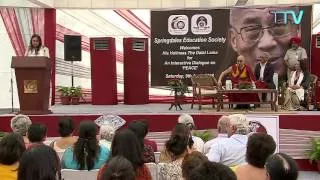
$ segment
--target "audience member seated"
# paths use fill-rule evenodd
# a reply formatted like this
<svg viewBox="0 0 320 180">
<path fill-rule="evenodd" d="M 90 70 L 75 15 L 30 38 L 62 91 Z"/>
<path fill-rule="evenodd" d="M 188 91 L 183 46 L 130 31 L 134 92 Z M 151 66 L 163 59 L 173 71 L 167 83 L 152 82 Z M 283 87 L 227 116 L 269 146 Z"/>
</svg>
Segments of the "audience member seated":
<svg viewBox="0 0 320 180">
<path fill-rule="evenodd" d="M 161 151 L 160 158 L 160 163 L 165 163 L 163 164 L 158 164 L 159 167 L 160 165 L 159 180 L 174 179 L 181 179 L 182 177 L 182 172 L 181 168 L 182 162 L 186 154 L 187 155 L 193 148 L 193 142 L 190 131 L 190 128 L 184 124 L 178 123 L 172 131 L 170 139 L 166 142 L 165 146 L 165 150 Z"/>
<path fill-rule="evenodd" d="M 102 125 L 101 124 L 99 133 L 100 137 L 99 144 L 106 147 L 110 150 L 111 148 L 111 144 L 115 133 L 115 129 L 112 126 L 108 125 Z"/>
<path fill-rule="evenodd" d="M 181 123 L 187 125 L 190 129 L 192 135 L 192 132 L 196 127 L 194 123 L 193 117 L 188 114 L 183 114 L 181 115 L 180 115 L 178 119 L 178 123 Z M 203 152 L 204 141 L 200 138 L 195 136 L 192 136 L 192 140 L 194 141 L 194 145 L 193 146 L 195 149 L 196 150 L 200 152 Z"/>
<path fill-rule="evenodd" d="M 81 121 L 79 128 L 79 137 L 76 143 L 72 147 L 68 147 L 65 151 L 62 158 L 62 169 L 66 169 L 87 170 L 98 169 L 108 160 L 109 156 L 109 149 L 103 146 L 100 146 L 96 137 L 97 129 L 95 123 L 91 121 Z"/>
<path fill-rule="evenodd" d="M 54 149 L 48 146 L 42 144 L 38 144 L 38 145 L 31 146 L 33 147 L 25 151 L 21 158 L 18 170 L 18 180 L 61 180 L 61 170 L 60 161 L 58 156 Z"/>
<path fill-rule="evenodd" d="M 309 75 L 310 75 L 308 71 L 307 72 L 306 62 L 302 61 L 298 61 L 295 66 L 295 71 L 292 72 L 289 80 L 288 81 L 288 86 L 284 93 L 284 98 L 285 98 L 283 106 L 285 110 L 291 110 L 289 111 L 295 110 L 299 110 L 300 108 L 300 102 L 305 100 L 304 95 L 305 97 L 305 90 L 308 89 L 309 85 L 309 79 L 310 79 Z"/>
<path fill-rule="evenodd" d="M 273 155 L 268 158 L 266 163 L 265 166 L 267 173 L 267 180 L 297 180 L 298 174 L 298 168 L 295 161 L 289 156 L 285 154 L 281 153 L 278 153 Z"/>
<path fill-rule="evenodd" d="M 131 162 L 122 156 L 116 156 L 112 158 L 111 158 L 109 162 L 108 163 L 108 167 L 105 172 L 103 176 L 102 180 L 134 180 L 135 178 L 135 172 Z"/>
<path fill-rule="evenodd" d="M 156 142 L 152 140 L 150 140 L 146 138 L 144 138 L 144 144 L 147 145 L 151 146 L 154 152 L 157 152 L 158 151 Z M 147 134 L 149 131 L 149 126 L 147 121 L 145 120 L 140 121 L 144 123 L 147 130 Z"/>
<path fill-rule="evenodd" d="M 190 172 L 201 164 L 207 161 L 208 161 L 207 157 L 201 153 L 197 151 L 195 151 L 191 153 L 186 155 L 183 160 L 182 163 L 182 175 L 184 179 L 188 178 Z"/>
<path fill-rule="evenodd" d="M 236 172 L 237 178 L 239 180 L 265 180 L 267 179 L 266 175 L 266 171 L 264 167 L 265 164 L 268 157 L 274 153 L 276 148 L 276 144 L 272 137 L 272 136 L 269 135 L 264 133 L 253 133 L 251 136 L 250 134 L 247 145 L 246 159 L 248 163 L 249 164 L 243 165 L 241 165 L 236 168 Z"/>
<path fill-rule="evenodd" d="M 68 119 L 63 119 L 59 121 L 58 126 L 58 130 L 61 137 L 60 138 L 56 140 L 51 142 L 50 146 L 56 150 L 57 152 L 61 152 L 65 151 L 65 149 L 73 145 L 77 140 L 77 138 L 73 136 L 74 128 L 74 124 L 71 118 L 66 118 Z"/>
<path fill-rule="evenodd" d="M 212 145 L 219 142 L 220 141 L 224 141 L 227 137 L 228 139 L 227 128 L 227 127 L 229 123 L 229 117 L 227 116 L 222 116 L 219 120 L 217 124 L 218 133 L 217 137 L 213 139 L 208 141 L 204 144 L 204 148 L 203 153 L 206 154 L 209 152 Z"/>
<path fill-rule="evenodd" d="M 229 137 L 225 141 L 221 141 L 212 145 L 210 150 L 207 156 L 209 160 L 215 162 L 219 162 L 230 167 L 235 166 L 246 163 L 245 159 L 247 142 L 248 141 L 249 123 L 245 115 L 239 114 L 229 115 L 230 122 L 227 128 L 227 132 Z"/>
<path fill-rule="evenodd" d="M 199 166 L 195 168 L 190 172 L 188 177 L 185 178 L 185 180 L 237 180 L 237 178 L 234 172 L 228 167 L 224 165 L 219 163 L 206 161 L 206 162 L 199 164 Z"/>
<path fill-rule="evenodd" d="M 34 144 L 38 144 L 38 143 L 42 144 L 46 139 L 47 135 L 47 127 L 43 124 L 31 124 L 28 130 L 27 136 L 29 140 L 30 144 L 27 145 L 27 149 L 28 148 Z"/>
<path fill-rule="evenodd" d="M 148 132 L 147 128 L 145 124 L 146 123 L 144 123 L 140 121 L 133 121 L 128 125 L 128 129 L 132 130 L 137 136 L 141 146 L 143 150 L 144 160 L 145 163 L 154 162 L 155 162 L 155 157 L 154 152 L 151 146 L 144 144 L 144 139 L 146 136 Z"/>
<path fill-rule="evenodd" d="M 13 132 L 16 133 L 17 133 L 24 137 L 23 138 L 26 145 L 29 144 L 29 141 L 27 137 L 27 133 L 29 128 L 32 123 L 32 122 L 28 116 L 20 114 L 12 118 L 11 121 L 10 125 Z"/>
<path fill-rule="evenodd" d="M 118 156 L 122 156 L 131 162 L 135 172 L 135 180 L 151 180 L 151 174 L 148 168 L 144 163 L 143 156 L 143 150 L 137 137 L 132 131 L 128 129 L 126 129 L 117 131 L 113 139 L 111 147 L 111 158 Z M 111 162 L 107 162 L 102 168 L 100 168 L 98 175 L 97 180 L 102 180 L 104 174 L 107 170 L 109 167 L 109 163 Z"/>
<path fill-rule="evenodd" d="M 21 135 L 16 133 L 11 133 L 6 135 L 1 139 L 0 144 L 0 174 L 1 180 L 16 180 L 17 178 L 17 170 L 19 165 L 19 161 L 22 155 L 26 148 L 23 139 Z"/>
</svg>

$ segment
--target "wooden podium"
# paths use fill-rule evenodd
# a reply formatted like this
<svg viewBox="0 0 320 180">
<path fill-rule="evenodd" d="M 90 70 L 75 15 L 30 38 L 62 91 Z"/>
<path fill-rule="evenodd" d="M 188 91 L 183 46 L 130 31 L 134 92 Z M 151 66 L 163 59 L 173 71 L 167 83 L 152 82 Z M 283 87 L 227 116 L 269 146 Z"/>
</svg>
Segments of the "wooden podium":
<svg viewBox="0 0 320 180">
<path fill-rule="evenodd" d="M 20 105 L 20 113 L 25 114 L 48 114 L 53 113 L 49 109 L 50 86 L 51 70 L 51 63 L 49 58 L 45 57 L 32 57 L 12 56 L 12 62 L 11 67 L 15 69 L 16 80 Z"/>
</svg>

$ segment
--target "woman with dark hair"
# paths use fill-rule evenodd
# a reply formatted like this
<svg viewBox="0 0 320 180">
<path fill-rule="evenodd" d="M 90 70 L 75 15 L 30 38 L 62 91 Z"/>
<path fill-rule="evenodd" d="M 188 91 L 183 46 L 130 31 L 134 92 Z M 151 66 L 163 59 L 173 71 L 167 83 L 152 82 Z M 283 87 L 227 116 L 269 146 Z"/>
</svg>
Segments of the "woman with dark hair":
<svg viewBox="0 0 320 180">
<path fill-rule="evenodd" d="M 304 94 L 305 96 L 305 90 L 308 89 L 309 85 L 310 74 L 307 70 L 306 62 L 301 60 L 302 61 L 298 61 L 295 65 L 295 71 L 292 72 L 290 77 L 288 81 L 288 86 L 284 93 L 284 98 L 285 98 L 283 106 L 285 110 L 299 110 L 300 108 L 300 103 L 301 101 L 305 101 Z"/>
<path fill-rule="evenodd" d="M 165 164 L 159 164 L 160 168 L 160 173 L 159 171 L 160 179 L 166 180 L 164 179 L 181 179 L 182 177 L 182 172 L 181 167 L 183 159 L 193 148 L 193 142 L 191 134 L 190 129 L 187 125 L 179 123 L 178 123 L 171 133 L 171 135 L 170 139 L 166 142 L 165 146 L 165 150 L 161 152 L 160 157 L 160 162 Z"/>
<path fill-rule="evenodd" d="M 73 136 L 74 128 L 74 124 L 71 118 L 67 118 L 65 119 L 61 119 L 58 124 L 58 130 L 61 137 L 60 138 L 56 140 L 51 142 L 50 146 L 56 150 L 58 152 L 66 151 L 65 150 L 65 149 L 73 145 L 77 140 L 77 138 Z"/>
<path fill-rule="evenodd" d="M 39 123 L 33 123 L 35 124 L 31 124 L 28 130 L 27 135 L 28 139 L 31 144 L 28 144 L 27 147 L 28 148 L 34 144 L 42 143 L 46 140 L 47 134 L 47 129 L 46 125 Z"/>
<path fill-rule="evenodd" d="M 186 155 L 183 160 L 182 165 L 182 175 L 185 179 L 190 176 L 189 175 L 190 172 L 201 164 L 208 161 L 208 159 L 205 155 L 200 152 L 196 151 L 195 151 L 191 153 Z"/>
<path fill-rule="evenodd" d="M 3 137 L 0 142 L 0 175 L 1 179 L 8 180 L 16 180 L 17 178 L 17 170 L 19 165 L 19 161 L 22 155 L 26 148 L 23 139 L 21 135 L 14 133 L 10 133 Z"/>
<path fill-rule="evenodd" d="M 116 156 L 112 158 L 111 158 L 109 162 L 108 163 L 108 167 L 105 172 L 102 180 L 134 180 L 135 178 L 135 172 L 131 162 L 122 156 Z"/>
<path fill-rule="evenodd" d="M 60 162 L 59 158 L 56 153 L 51 147 L 41 144 L 34 146 L 26 151 L 22 156 L 18 170 L 18 179 L 16 180 L 61 180 L 61 174 L 60 170 L 61 170 Z"/>
<path fill-rule="evenodd" d="M 144 164 L 143 155 L 143 151 L 139 141 L 137 137 L 132 131 L 128 129 L 124 129 L 124 130 L 117 131 L 113 139 L 111 147 L 111 155 L 110 159 L 116 156 L 122 156 L 131 162 L 135 172 L 135 179 L 138 180 L 151 180 L 151 175 L 148 169 Z M 101 180 L 103 175 L 105 172 L 109 167 L 109 162 L 107 162 L 99 171 L 98 175 L 97 180 Z"/>
<path fill-rule="evenodd" d="M 133 121 L 128 125 L 128 129 L 132 130 L 137 136 L 141 146 L 143 150 L 144 160 L 145 163 L 151 162 L 155 162 L 155 157 L 154 152 L 151 146 L 149 145 L 144 144 L 144 139 L 148 132 L 147 129 L 146 124 L 140 121 Z"/>
<path fill-rule="evenodd" d="M 267 173 L 267 180 L 296 180 L 298 176 L 298 168 L 294 160 L 289 156 L 285 154 L 281 153 L 277 153 L 269 157 L 265 165 L 265 166 Z"/>
<path fill-rule="evenodd" d="M 44 56 L 49 58 L 49 49 L 47 47 L 43 46 L 41 38 L 38 34 L 35 34 L 31 37 L 29 45 L 25 54 L 25 56 Z"/>
<path fill-rule="evenodd" d="M 62 168 L 66 169 L 87 170 L 98 169 L 107 161 L 109 156 L 109 152 L 108 148 L 99 145 L 97 138 L 96 139 L 97 129 L 95 123 L 91 121 L 81 121 L 79 128 L 79 137 L 77 141 L 74 146 L 66 149 L 63 155 L 62 160 Z"/>
</svg>

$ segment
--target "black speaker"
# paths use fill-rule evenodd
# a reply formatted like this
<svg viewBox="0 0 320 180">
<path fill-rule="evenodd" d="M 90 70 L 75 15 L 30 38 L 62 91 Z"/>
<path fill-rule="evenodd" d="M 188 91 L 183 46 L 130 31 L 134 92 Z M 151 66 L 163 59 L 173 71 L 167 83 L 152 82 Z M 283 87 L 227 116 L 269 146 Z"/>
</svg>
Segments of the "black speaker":
<svg viewBox="0 0 320 180">
<path fill-rule="evenodd" d="M 64 35 L 64 57 L 65 61 L 81 61 L 81 36 L 69 35 Z"/>
</svg>

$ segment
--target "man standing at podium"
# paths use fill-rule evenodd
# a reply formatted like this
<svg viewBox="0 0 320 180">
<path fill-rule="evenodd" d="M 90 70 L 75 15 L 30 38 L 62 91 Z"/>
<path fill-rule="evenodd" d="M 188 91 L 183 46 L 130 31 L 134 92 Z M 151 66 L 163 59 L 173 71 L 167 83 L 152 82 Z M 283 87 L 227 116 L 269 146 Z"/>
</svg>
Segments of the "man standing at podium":
<svg viewBox="0 0 320 180">
<path fill-rule="evenodd" d="M 49 53 L 49 49 L 46 47 L 42 45 L 42 41 L 40 36 L 37 34 L 33 34 L 31 38 L 30 43 L 25 54 L 25 56 L 44 56 L 50 58 Z"/>
</svg>

